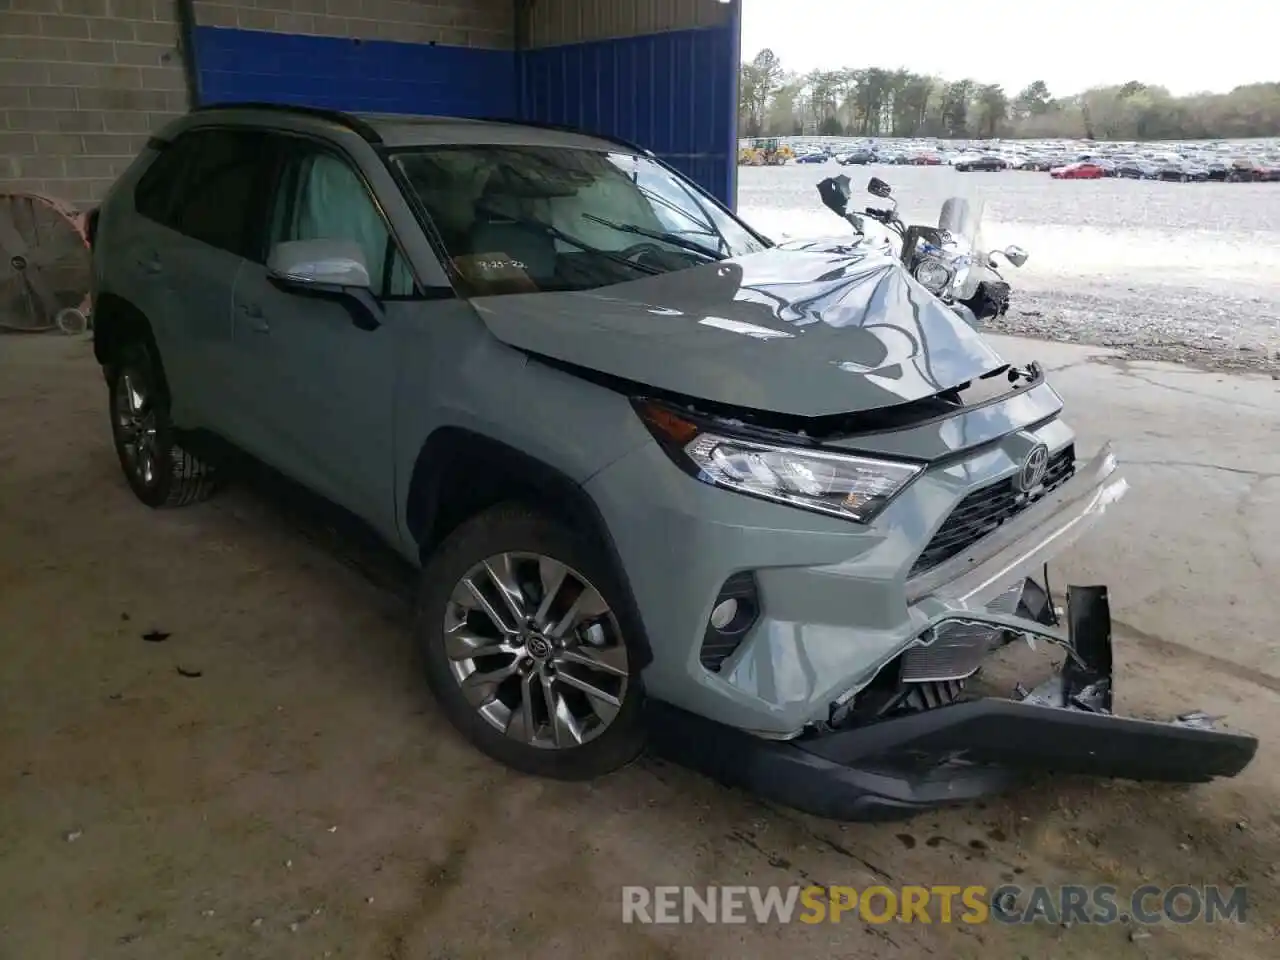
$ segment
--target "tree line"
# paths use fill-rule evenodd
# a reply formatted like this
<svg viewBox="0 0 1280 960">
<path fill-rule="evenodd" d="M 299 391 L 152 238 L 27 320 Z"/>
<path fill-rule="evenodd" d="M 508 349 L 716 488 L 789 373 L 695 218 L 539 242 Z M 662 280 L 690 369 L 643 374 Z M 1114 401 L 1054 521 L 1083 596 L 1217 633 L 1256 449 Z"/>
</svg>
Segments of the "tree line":
<svg viewBox="0 0 1280 960">
<path fill-rule="evenodd" d="M 1266 137 L 1280 135 L 1280 83 L 1263 83 L 1237 87 L 1229 93 L 1175 97 L 1162 87 L 1133 81 L 1118 86 L 1096 87 L 1071 96 L 1056 97 L 1040 79 L 1012 96 L 997 84 L 984 84 L 968 79 L 950 82 L 904 70 L 846 69 L 799 74 L 787 71 L 772 50 L 766 49 L 740 66 L 739 131 L 747 137 L 805 135 L 970 139 L 1009 138 L 1080 138 L 1129 141 Z"/>
</svg>

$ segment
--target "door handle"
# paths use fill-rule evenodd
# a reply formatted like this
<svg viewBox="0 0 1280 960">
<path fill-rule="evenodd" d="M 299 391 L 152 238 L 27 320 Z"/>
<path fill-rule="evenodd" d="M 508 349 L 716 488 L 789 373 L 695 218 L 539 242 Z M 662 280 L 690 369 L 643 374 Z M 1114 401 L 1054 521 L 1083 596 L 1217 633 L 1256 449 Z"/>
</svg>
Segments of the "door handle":
<svg viewBox="0 0 1280 960">
<path fill-rule="evenodd" d="M 138 258 L 137 263 L 140 268 L 145 272 L 153 275 L 158 274 L 162 271 L 163 266 L 158 254 L 152 253 L 150 255 Z"/>
<path fill-rule="evenodd" d="M 269 332 L 269 325 L 260 305 L 253 303 L 241 303 L 238 307 L 239 312 L 246 318 L 249 327 L 258 332 Z"/>
</svg>

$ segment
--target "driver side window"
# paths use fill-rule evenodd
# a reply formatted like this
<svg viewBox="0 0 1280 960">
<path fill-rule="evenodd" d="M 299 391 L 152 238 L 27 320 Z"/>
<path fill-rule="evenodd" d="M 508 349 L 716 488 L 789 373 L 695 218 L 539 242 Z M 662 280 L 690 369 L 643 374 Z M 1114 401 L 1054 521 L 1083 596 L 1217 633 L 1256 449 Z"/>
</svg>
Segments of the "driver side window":
<svg viewBox="0 0 1280 960">
<path fill-rule="evenodd" d="M 353 241 L 362 250 L 369 273 L 372 291 L 379 296 L 400 296 L 413 294 L 413 279 L 406 260 L 393 239 L 378 207 L 361 177 L 344 158 L 328 150 L 299 141 L 290 149 L 271 215 L 268 241 L 270 247 L 284 241 L 326 239 Z"/>
</svg>

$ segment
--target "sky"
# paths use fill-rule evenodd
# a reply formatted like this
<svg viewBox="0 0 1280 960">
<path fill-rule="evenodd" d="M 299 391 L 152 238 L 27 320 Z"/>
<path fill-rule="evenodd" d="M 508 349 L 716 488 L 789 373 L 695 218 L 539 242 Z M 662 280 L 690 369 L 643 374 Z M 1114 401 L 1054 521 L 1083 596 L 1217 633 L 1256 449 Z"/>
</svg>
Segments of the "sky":
<svg viewBox="0 0 1280 960">
<path fill-rule="evenodd" d="M 1165 86 L 1176 95 L 1205 91 L 1224 92 L 1244 83 L 1280 81 L 1280 0 L 1107 0 L 1101 3 L 1042 0 L 986 0 L 964 3 L 899 3 L 858 0 L 743 0 L 742 56 L 749 59 L 766 46 L 778 55 L 785 69 L 801 72 L 844 67 L 903 68 L 952 80 L 966 78 L 1003 85 L 1011 95 L 1037 79 L 1043 79 L 1054 96 L 1070 95 L 1094 86 L 1118 84 L 1133 80 Z"/>
</svg>

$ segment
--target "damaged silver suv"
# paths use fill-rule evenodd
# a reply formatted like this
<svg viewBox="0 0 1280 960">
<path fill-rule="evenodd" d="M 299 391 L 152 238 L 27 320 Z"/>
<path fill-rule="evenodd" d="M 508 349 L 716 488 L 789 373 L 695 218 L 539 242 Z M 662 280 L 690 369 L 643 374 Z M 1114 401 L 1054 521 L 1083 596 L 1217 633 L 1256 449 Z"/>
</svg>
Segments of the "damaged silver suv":
<svg viewBox="0 0 1280 960">
<path fill-rule="evenodd" d="M 851 240 L 777 246 L 642 148 L 570 131 L 497 122 L 352 115 L 266 105 L 225 105 L 193 111 L 158 135 L 111 191 L 93 222 L 95 351 L 107 377 L 114 442 L 129 486 L 149 506 L 188 504 L 217 489 L 219 437 L 358 516 L 421 570 L 416 625 L 431 688 L 448 718 L 480 750 L 524 772 L 574 778 L 602 775 L 632 760 L 646 743 L 722 779 L 836 818 L 887 815 L 988 792 L 1028 767 L 1188 782 L 1235 774 L 1251 760 L 1257 741 L 1191 720 L 1160 723 L 1112 715 L 1109 616 L 1105 589 L 1069 587 L 1061 610 L 1032 576 L 1125 491 L 1110 451 L 1079 464 L 1060 400 L 1037 366 L 1012 366 L 889 255 Z M 999 648 L 1020 637 L 1041 637 L 1065 651 L 1062 669 L 1033 691 L 975 697 L 973 678 Z"/>
</svg>

